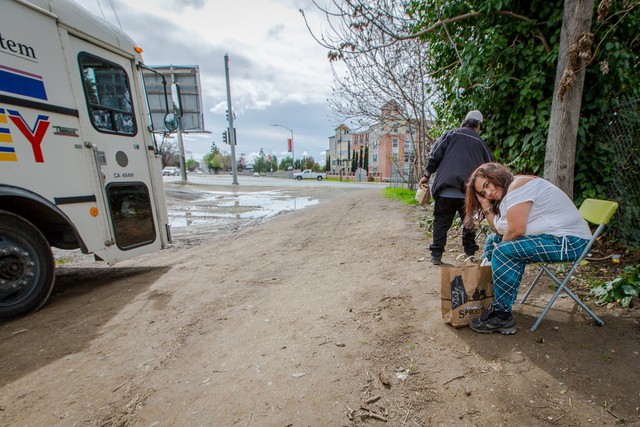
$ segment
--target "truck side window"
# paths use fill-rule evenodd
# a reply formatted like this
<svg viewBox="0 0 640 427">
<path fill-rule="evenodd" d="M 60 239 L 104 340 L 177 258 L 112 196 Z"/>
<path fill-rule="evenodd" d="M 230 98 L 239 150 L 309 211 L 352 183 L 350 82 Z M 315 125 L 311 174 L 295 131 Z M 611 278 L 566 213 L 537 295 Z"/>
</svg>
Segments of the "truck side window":
<svg viewBox="0 0 640 427">
<path fill-rule="evenodd" d="M 115 236 L 117 245 L 120 249 L 125 250 L 152 243 L 156 237 L 152 211 L 151 201 L 147 187 L 142 183 L 117 183 L 108 185 L 106 189 L 107 193 L 111 217 L 112 217 Z"/>
<path fill-rule="evenodd" d="M 127 135 L 135 135 L 137 131 L 133 110 L 132 96 L 128 79 L 125 70 L 120 66 L 84 52 L 81 52 L 78 57 L 81 72 L 83 79 L 83 85 L 89 112 L 89 116 L 94 127 L 99 131 Z"/>
</svg>

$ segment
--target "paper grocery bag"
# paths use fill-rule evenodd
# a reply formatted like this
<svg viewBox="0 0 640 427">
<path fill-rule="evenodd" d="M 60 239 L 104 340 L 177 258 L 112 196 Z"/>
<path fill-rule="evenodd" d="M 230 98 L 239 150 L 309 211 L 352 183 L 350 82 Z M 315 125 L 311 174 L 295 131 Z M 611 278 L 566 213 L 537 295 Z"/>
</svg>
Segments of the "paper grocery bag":
<svg viewBox="0 0 640 427">
<path fill-rule="evenodd" d="M 470 320 L 474 318 L 479 318 L 494 299 L 491 265 L 481 266 L 476 263 L 466 263 L 459 266 L 442 265 L 441 270 L 441 297 L 442 317 L 448 323 L 457 328 L 467 326 Z"/>
<path fill-rule="evenodd" d="M 415 200 L 421 205 L 428 205 L 430 201 L 430 190 L 428 186 L 424 186 L 424 187 L 421 186 L 417 191 L 415 196 Z"/>
</svg>

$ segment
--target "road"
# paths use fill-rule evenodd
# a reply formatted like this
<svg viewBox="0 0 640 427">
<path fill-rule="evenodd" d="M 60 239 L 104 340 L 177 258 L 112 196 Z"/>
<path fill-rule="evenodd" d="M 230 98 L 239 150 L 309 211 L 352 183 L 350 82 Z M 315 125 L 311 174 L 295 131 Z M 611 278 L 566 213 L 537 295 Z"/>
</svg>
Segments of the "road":
<svg viewBox="0 0 640 427">
<path fill-rule="evenodd" d="M 296 188 L 333 188 L 344 189 L 348 188 L 357 189 L 385 188 L 389 183 L 372 182 L 374 183 L 365 182 L 359 183 L 357 182 L 324 180 L 320 181 L 308 179 L 309 180 L 297 180 L 286 178 L 264 176 L 256 177 L 249 175 L 237 175 L 238 187 L 242 187 L 246 186 L 253 187 Z M 233 184 L 233 176 L 226 174 L 218 174 L 218 175 L 190 173 L 187 177 L 187 181 L 195 184 L 224 186 Z M 165 176 L 163 178 L 164 182 L 176 183 L 181 181 L 181 177 Z"/>
</svg>

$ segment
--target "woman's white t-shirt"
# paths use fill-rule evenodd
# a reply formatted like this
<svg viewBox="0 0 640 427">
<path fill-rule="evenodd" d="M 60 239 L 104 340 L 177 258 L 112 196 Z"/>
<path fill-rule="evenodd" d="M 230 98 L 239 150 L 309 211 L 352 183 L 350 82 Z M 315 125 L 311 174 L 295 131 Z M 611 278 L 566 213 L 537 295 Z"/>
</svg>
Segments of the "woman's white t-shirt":
<svg viewBox="0 0 640 427">
<path fill-rule="evenodd" d="M 570 198 L 560 189 L 542 178 L 536 178 L 519 187 L 508 192 L 499 205 L 500 217 L 495 218 L 494 225 L 499 234 L 505 234 L 507 230 L 507 211 L 513 206 L 527 202 L 532 202 L 531 209 L 528 220 L 525 235 L 531 235 L 548 234 L 560 237 L 567 236 L 573 236 L 587 239 L 591 238 L 591 232 L 587 223 L 582 217 Z"/>
</svg>

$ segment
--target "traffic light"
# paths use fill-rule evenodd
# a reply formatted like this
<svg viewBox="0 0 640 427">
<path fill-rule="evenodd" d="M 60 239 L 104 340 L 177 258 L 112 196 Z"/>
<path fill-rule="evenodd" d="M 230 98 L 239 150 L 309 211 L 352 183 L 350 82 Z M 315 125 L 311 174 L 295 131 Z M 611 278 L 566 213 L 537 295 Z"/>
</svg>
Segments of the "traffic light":
<svg viewBox="0 0 640 427">
<path fill-rule="evenodd" d="M 225 132 L 222 132 L 222 139 L 224 143 L 224 144 L 228 144 L 228 142 L 227 131 L 223 131 Z"/>
</svg>

